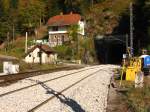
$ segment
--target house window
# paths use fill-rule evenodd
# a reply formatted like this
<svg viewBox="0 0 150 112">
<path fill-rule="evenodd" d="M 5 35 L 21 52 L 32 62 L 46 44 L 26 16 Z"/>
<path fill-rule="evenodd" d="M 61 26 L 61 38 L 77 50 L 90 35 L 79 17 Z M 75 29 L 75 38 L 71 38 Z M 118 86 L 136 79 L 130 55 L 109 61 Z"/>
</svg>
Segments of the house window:
<svg viewBox="0 0 150 112">
<path fill-rule="evenodd" d="M 58 31 L 58 26 L 54 26 L 53 28 L 52 26 L 52 31 Z"/>
<path fill-rule="evenodd" d="M 29 57 L 31 57 L 31 54 L 29 54 Z"/>
<path fill-rule="evenodd" d="M 55 39 L 57 39 L 57 36 L 55 34 Z"/>
</svg>

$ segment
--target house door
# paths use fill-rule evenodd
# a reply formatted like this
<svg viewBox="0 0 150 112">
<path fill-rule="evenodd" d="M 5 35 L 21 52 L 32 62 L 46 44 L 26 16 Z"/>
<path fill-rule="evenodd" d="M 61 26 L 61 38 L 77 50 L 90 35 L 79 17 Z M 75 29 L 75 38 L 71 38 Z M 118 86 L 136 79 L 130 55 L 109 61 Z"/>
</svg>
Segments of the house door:
<svg viewBox="0 0 150 112">
<path fill-rule="evenodd" d="M 42 52 L 40 50 L 38 53 L 39 60 L 39 64 L 42 64 Z"/>
</svg>

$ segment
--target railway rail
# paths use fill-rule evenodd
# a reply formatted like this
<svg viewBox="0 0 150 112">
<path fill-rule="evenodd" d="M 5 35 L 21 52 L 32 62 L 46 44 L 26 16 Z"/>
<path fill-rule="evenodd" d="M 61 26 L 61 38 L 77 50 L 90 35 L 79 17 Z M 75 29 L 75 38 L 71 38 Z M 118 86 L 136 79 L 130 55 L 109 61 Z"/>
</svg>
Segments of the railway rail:
<svg viewBox="0 0 150 112">
<path fill-rule="evenodd" d="M 70 73 L 60 76 L 47 80 L 41 82 L 44 83 L 45 83 L 55 80 L 65 77 L 70 76 L 74 74 L 76 74 L 90 69 L 96 69 L 94 68 L 90 68 L 81 70 L 71 73 Z M 24 87 L 10 91 L 2 94 L 0 94 L 0 97 L 2 97 L 13 93 L 18 92 L 22 90 L 30 88 L 41 84 L 37 82 L 38 83 L 34 84 Z"/>
<path fill-rule="evenodd" d="M 50 73 L 63 70 L 69 70 L 81 68 L 82 67 L 76 66 L 67 66 L 63 67 L 59 67 L 52 69 L 40 70 L 28 72 L 19 73 L 15 74 L 4 75 L 0 76 L 0 86 L 3 86 L 8 85 L 17 81 L 20 80 L 27 78 L 36 76 L 41 75 L 45 73 Z"/>
<path fill-rule="evenodd" d="M 45 104 L 49 102 L 50 101 L 63 93 L 73 87 L 78 84 L 82 81 L 94 75 L 103 69 L 100 69 L 95 72 L 88 75 L 81 79 L 70 85 L 56 94 L 44 101 L 38 105 L 28 111 L 29 112 L 33 112 L 40 108 L 41 107 Z"/>
</svg>

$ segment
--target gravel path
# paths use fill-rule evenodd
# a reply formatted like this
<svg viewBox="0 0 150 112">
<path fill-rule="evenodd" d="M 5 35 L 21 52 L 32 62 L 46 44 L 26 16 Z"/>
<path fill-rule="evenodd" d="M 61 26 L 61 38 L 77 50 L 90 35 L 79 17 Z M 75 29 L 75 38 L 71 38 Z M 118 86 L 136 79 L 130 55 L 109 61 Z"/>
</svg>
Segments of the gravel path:
<svg viewBox="0 0 150 112">
<path fill-rule="evenodd" d="M 17 92 L 14 93 L 6 96 L 0 97 L 0 112 L 26 112 L 34 107 L 52 96 L 56 93 L 62 90 L 72 84 L 76 82 L 86 76 L 97 71 L 97 70 L 102 69 L 102 70 L 78 84 L 71 88 L 67 91 L 63 93 L 65 95 L 61 95 L 51 101 L 47 103 L 37 110 L 37 112 L 105 112 L 105 109 L 107 105 L 107 101 L 108 87 L 110 79 L 113 73 L 112 70 L 117 67 L 116 66 L 108 65 L 103 65 L 99 66 L 95 66 L 83 68 L 81 69 L 94 68 L 89 70 L 74 74 L 74 75 L 69 76 L 49 82 L 30 88 Z M 4 93 L 11 90 L 29 85 L 37 83 L 37 81 L 40 82 L 51 79 L 52 78 L 57 77 L 64 74 L 78 71 L 80 70 L 73 70 L 69 71 L 65 71 L 57 72 L 35 77 L 25 79 L 7 87 L 0 88 L 0 93 Z"/>
</svg>

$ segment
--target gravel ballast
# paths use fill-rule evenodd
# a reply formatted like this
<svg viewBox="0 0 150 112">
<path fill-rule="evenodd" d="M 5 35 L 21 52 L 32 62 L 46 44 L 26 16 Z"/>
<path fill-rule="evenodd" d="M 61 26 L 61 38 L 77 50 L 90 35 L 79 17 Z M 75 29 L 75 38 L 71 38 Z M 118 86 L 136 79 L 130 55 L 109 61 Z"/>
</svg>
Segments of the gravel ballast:
<svg viewBox="0 0 150 112">
<path fill-rule="evenodd" d="M 84 80 L 79 83 L 63 93 L 63 95 L 60 95 L 55 98 L 51 101 L 50 101 L 36 110 L 38 112 L 106 112 L 107 102 L 108 88 L 113 71 L 116 66 L 110 65 L 98 65 L 96 66 L 92 66 L 83 68 L 78 70 L 62 71 L 43 75 L 25 79 L 18 82 L 9 86 L 0 88 L 0 94 L 16 89 L 40 82 L 40 85 L 39 85 L 26 89 L 1 97 L 0 98 L 0 112 L 26 112 L 41 103 L 55 94 L 56 94 L 70 85 L 95 72 L 98 71 L 98 72 Z M 74 72 L 79 71 L 83 69 L 87 69 L 88 68 L 93 68 L 95 69 L 91 69 L 65 77 L 60 79 L 54 80 L 50 82 L 42 83 L 42 81 L 48 80 L 59 76 Z"/>
</svg>

